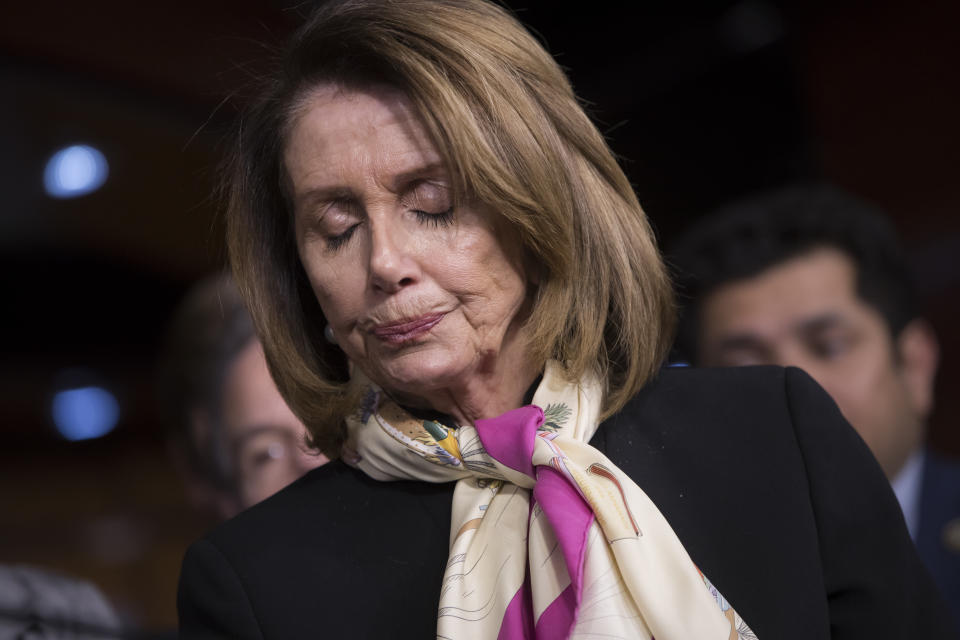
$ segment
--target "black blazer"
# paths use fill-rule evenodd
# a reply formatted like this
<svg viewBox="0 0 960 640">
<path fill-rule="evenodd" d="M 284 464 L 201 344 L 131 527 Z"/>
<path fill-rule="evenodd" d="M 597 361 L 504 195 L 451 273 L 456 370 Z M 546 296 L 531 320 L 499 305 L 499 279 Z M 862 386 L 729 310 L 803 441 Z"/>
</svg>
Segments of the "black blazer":
<svg viewBox="0 0 960 640">
<path fill-rule="evenodd" d="M 825 393 L 800 369 L 761 368 L 665 371 L 619 413 L 601 426 L 592 443 L 637 482 L 660 508 L 693 559 L 763 640 L 953 638 L 949 619 L 909 539 L 898 504 L 877 463 Z M 178 598 L 181 638 L 434 638 L 440 585 L 447 556 L 453 483 L 377 482 L 338 461 L 315 470 L 275 496 L 240 514 L 189 548 L 184 561 Z"/>
</svg>

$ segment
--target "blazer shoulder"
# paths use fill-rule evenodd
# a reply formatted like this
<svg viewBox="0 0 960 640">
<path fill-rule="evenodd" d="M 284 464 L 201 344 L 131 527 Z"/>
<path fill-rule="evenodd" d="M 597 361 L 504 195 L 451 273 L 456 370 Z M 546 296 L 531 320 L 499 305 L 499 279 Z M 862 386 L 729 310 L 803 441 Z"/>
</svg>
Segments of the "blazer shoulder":
<svg viewBox="0 0 960 640">
<path fill-rule="evenodd" d="M 367 527 L 371 521 L 391 516 L 403 519 L 424 518 L 449 527 L 448 513 L 441 513 L 448 502 L 452 486 L 411 481 L 379 482 L 338 460 L 315 469 L 274 495 L 248 509 L 211 531 L 206 538 L 229 554 L 254 544 L 259 545 L 258 553 L 264 553 L 263 546 L 273 541 L 282 546 L 319 537 L 331 541 L 349 541 L 358 528 Z"/>
<path fill-rule="evenodd" d="M 749 417 L 751 422 L 758 416 L 773 413 L 777 419 L 786 418 L 787 400 L 785 392 L 787 369 L 775 366 L 754 366 L 733 368 L 665 368 L 642 388 L 611 421 L 615 423 L 626 421 L 631 422 L 657 420 L 667 418 L 676 423 L 702 423 L 707 420 L 713 423 L 738 423 L 741 416 Z"/>
<path fill-rule="evenodd" d="M 182 562 L 178 593 L 180 638 L 239 638 L 255 640 L 266 637 L 298 637 L 292 631 L 306 609 L 301 602 L 298 607 L 284 608 L 287 603 L 297 600 L 302 592 L 316 592 L 301 566 L 318 577 L 326 575 L 325 567 L 337 568 L 337 552 L 345 536 L 338 535 L 340 518 L 330 516 L 342 501 L 349 509 L 363 502 L 361 483 L 342 462 L 332 462 L 313 471 L 276 494 L 219 525 L 189 548 Z M 281 579 L 285 585 L 283 590 L 275 586 Z"/>
<path fill-rule="evenodd" d="M 187 553 L 181 573 L 181 629 L 191 630 L 193 638 L 226 627 L 242 615 L 256 621 L 263 638 L 315 638 L 319 619 L 329 637 L 423 637 L 432 629 L 437 601 L 431 596 L 412 602 L 387 598 L 372 602 L 366 595 L 377 593 L 375 585 L 395 585 L 398 593 L 432 593 L 439 589 L 445 565 L 453 483 L 379 482 L 337 460 L 314 470 L 285 489 L 213 530 Z M 227 610 L 218 608 L 222 598 L 207 598 L 209 593 L 225 593 L 233 605 Z M 404 606 L 410 617 L 396 622 Z M 231 637 L 227 633 L 210 637 Z"/>
<path fill-rule="evenodd" d="M 300 521 L 302 527 L 304 512 L 317 511 L 328 513 L 349 510 L 362 502 L 366 487 L 362 477 L 340 461 L 334 461 L 311 471 L 284 489 L 217 526 L 206 535 L 204 539 L 221 548 L 230 548 L 235 542 L 259 538 L 258 533 L 295 526 Z"/>
</svg>

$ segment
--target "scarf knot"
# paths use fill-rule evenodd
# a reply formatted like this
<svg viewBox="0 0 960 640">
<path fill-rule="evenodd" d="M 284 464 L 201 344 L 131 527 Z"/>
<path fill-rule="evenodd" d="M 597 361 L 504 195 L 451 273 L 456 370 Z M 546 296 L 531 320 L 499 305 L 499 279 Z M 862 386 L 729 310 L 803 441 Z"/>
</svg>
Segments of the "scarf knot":
<svg viewBox="0 0 960 640">
<path fill-rule="evenodd" d="M 536 476 L 533 459 L 539 432 L 544 422 L 544 411 L 537 405 L 527 405 L 507 412 L 497 418 L 476 420 L 475 426 L 479 437 L 487 453 L 500 464 L 527 477 L 529 482 L 513 482 L 532 489 Z"/>
</svg>

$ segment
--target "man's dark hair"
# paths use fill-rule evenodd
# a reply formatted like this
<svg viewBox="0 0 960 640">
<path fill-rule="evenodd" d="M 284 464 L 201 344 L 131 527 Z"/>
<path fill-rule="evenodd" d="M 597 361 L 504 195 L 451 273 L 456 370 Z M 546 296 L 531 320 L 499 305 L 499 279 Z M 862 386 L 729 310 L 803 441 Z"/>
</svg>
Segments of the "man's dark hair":
<svg viewBox="0 0 960 640">
<path fill-rule="evenodd" d="M 691 362 L 698 361 L 697 342 L 700 303 L 714 290 L 724 284 L 756 275 L 785 261 L 819 248 L 836 248 L 851 258 L 856 266 L 856 289 L 859 297 L 882 315 L 893 336 L 897 335 L 916 314 L 916 298 L 911 273 L 892 224 L 880 210 L 852 195 L 830 185 L 787 187 L 735 202 L 703 218 L 673 245 L 668 255 L 682 310 L 676 349 L 676 356 Z"/>
</svg>

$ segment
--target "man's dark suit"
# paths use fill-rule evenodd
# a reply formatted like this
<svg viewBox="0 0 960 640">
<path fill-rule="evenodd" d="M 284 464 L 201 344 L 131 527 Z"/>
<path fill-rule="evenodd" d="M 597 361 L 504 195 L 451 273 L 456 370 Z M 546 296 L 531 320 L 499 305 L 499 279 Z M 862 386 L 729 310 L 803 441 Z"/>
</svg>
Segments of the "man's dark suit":
<svg viewBox="0 0 960 640">
<path fill-rule="evenodd" d="M 952 638 L 949 619 L 914 551 L 897 503 L 877 463 L 825 393 L 801 370 L 768 367 L 721 370 L 668 370 L 600 428 L 592 442 L 644 489 L 668 520 L 693 559 L 763 640 L 919 638 Z M 453 485 L 412 482 L 378 483 L 337 461 L 316 470 L 276 496 L 239 515 L 191 547 L 184 561 L 179 597 L 182 638 L 435 638 L 436 607 L 447 554 Z"/>
<path fill-rule="evenodd" d="M 933 452 L 927 452 L 924 463 L 919 507 L 920 515 L 916 543 L 920 557 L 930 572 L 941 593 L 951 608 L 957 628 L 960 629 L 960 464 L 942 457 Z"/>
</svg>

